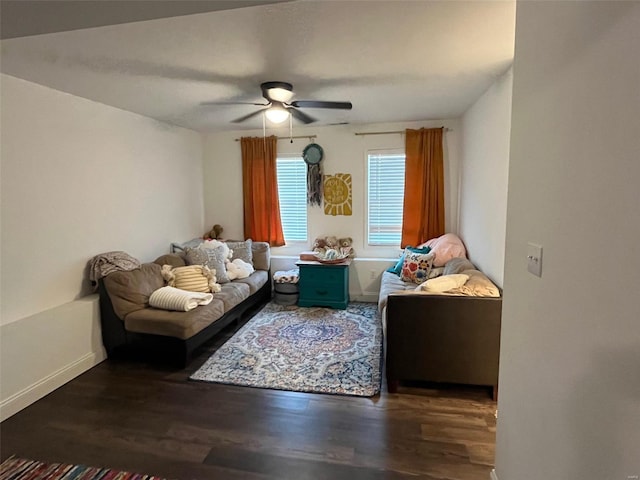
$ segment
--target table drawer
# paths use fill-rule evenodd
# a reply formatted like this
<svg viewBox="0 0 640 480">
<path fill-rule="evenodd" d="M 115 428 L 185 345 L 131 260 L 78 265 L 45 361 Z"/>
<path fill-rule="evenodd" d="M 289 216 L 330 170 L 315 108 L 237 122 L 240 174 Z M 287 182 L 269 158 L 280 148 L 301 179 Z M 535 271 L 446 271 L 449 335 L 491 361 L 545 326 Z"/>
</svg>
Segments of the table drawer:
<svg viewBox="0 0 640 480">
<path fill-rule="evenodd" d="M 345 276 L 346 268 L 340 267 L 322 268 L 324 267 L 306 267 L 304 270 L 304 280 L 309 282 L 332 283 L 342 283 Z"/>
<path fill-rule="evenodd" d="M 328 300 L 342 300 L 345 296 L 345 287 L 341 284 L 331 284 L 312 282 L 304 284 L 302 293 L 305 297 L 305 298 L 321 300 L 323 299 Z"/>
</svg>

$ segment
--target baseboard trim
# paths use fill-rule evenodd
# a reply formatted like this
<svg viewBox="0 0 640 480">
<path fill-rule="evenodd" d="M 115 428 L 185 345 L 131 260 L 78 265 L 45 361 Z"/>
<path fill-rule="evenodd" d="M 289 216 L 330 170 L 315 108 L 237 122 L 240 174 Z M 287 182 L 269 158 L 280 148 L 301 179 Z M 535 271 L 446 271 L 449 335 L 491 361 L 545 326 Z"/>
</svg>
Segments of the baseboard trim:
<svg viewBox="0 0 640 480">
<path fill-rule="evenodd" d="M 490 473 L 490 479 L 493 480 L 498 480 L 497 473 L 496 475 L 495 469 L 492 469 Z"/>
<path fill-rule="evenodd" d="M 0 421 L 3 421 L 52 392 L 58 388 L 106 359 L 106 352 L 90 352 L 73 362 L 50 374 L 38 381 L 5 399 L 0 404 Z"/>
</svg>

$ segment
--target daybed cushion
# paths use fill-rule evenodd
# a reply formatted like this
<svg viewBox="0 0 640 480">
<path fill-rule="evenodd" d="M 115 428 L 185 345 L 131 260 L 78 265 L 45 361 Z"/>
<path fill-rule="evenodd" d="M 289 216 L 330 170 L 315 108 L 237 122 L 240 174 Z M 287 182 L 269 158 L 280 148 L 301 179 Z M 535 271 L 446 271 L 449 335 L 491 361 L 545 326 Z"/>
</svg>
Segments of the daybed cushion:
<svg viewBox="0 0 640 480">
<path fill-rule="evenodd" d="M 211 303 L 187 312 L 181 312 L 162 310 L 154 308 L 147 308 L 133 312 L 126 316 L 124 320 L 126 330 L 133 332 L 160 335 L 186 339 L 190 338 L 220 318 L 225 313 L 223 301 L 216 297 L 220 294 L 215 294 Z"/>
<path fill-rule="evenodd" d="M 382 273 L 380 290 L 378 304 L 378 309 L 381 313 L 386 306 L 388 295 L 393 292 L 414 290 L 416 287 L 415 283 L 403 282 L 396 274 L 386 271 Z"/>
<path fill-rule="evenodd" d="M 115 272 L 103 278 L 103 280 L 116 314 L 122 319 L 132 312 L 144 309 L 148 306 L 149 297 L 156 290 L 164 286 L 164 280 L 161 274 L 161 266 L 154 263 L 142 264 L 140 268 L 136 270 Z"/>
</svg>

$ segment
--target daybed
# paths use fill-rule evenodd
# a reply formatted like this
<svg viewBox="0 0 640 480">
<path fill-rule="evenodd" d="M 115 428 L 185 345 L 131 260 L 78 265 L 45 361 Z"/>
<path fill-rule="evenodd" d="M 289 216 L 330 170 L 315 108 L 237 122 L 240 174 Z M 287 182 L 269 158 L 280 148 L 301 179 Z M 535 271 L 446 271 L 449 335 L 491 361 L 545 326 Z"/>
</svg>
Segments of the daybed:
<svg viewBox="0 0 640 480">
<path fill-rule="evenodd" d="M 402 281 L 395 273 L 383 272 L 378 309 L 382 312 L 386 330 L 386 375 L 389 392 L 396 392 L 400 381 L 422 381 L 492 386 L 494 399 L 497 395 L 502 297 L 469 296 L 470 292 L 459 289 L 454 293 L 433 294 L 415 291 L 417 284 Z M 484 276 L 469 261 L 466 266 L 457 258 L 450 262 L 456 263 L 456 274 L 461 270 L 479 280 Z"/>
<path fill-rule="evenodd" d="M 100 307 L 103 343 L 110 357 L 133 352 L 152 353 L 170 361 L 186 366 L 194 350 L 232 322 L 244 319 L 271 299 L 271 283 L 269 278 L 270 258 L 269 244 L 262 242 L 253 242 L 251 248 L 255 271 L 247 278 L 233 280 L 221 285 L 221 291 L 213 294 L 213 300 L 207 305 L 203 305 L 189 311 L 168 311 L 149 306 L 149 298 L 153 292 L 165 285 L 160 266 L 168 264 L 177 267 L 186 266 L 184 253 L 175 253 L 161 256 L 152 263 L 142 264 L 140 268 L 112 273 L 99 280 Z"/>
</svg>

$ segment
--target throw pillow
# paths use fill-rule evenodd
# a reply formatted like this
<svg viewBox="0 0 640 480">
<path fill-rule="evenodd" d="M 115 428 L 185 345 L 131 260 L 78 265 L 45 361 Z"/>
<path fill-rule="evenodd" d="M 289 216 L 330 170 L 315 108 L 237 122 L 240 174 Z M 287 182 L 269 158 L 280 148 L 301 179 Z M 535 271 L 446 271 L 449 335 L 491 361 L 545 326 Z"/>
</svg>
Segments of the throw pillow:
<svg viewBox="0 0 640 480">
<path fill-rule="evenodd" d="M 209 268 L 205 265 L 193 265 L 175 268 L 170 265 L 164 265 L 162 268 L 162 276 L 167 282 L 169 286 L 188 291 L 205 293 L 212 292 L 219 292 L 221 288 L 216 282 L 216 278 Z"/>
<path fill-rule="evenodd" d="M 444 268 L 443 275 L 448 275 L 461 273 L 465 270 L 475 269 L 476 267 L 468 260 L 465 258 L 456 257 L 458 258 L 453 258 L 447 262 Z"/>
<path fill-rule="evenodd" d="M 203 242 L 203 238 L 195 238 L 183 243 L 174 242 L 170 244 L 170 253 L 176 253 L 185 252 L 189 248 L 195 248 L 199 246 Z"/>
<path fill-rule="evenodd" d="M 432 293 L 442 293 L 463 286 L 469 278 L 469 275 L 463 274 L 453 274 L 449 275 L 444 275 L 436 278 L 430 279 L 421 284 L 418 289 Z"/>
<path fill-rule="evenodd" d="M 473 269 L 471 270 L 466 270 L 462 273 L 469 276 L 469 278 L 465 284 L 458 288 L 451 290 L 451 293 L 456 293 L 469 296 L 492 297 L 500 297 L 500 290 L 483 272 Z"/>
<path fill-rule="evenodd" d="M 434 266 L 438 267 L 443 266 L 450 260 L 453 258 L 460 257 L 466 258 L 466 250 L 462 241 L 458 236 L 452 233 L 448 233 L 438 237 L 427 241 L 421 246 L 430 246 L 436 256 Z"/>
<path fill-rule="evenodd" d="M 228 251 L 226 246 L 222 245 L 215 248 L 199 248 L 187 249 L 186 258 L 186 262 L 190 265 L 205 265 L 215 273 L 218 283 L 227 283 L 231 280 L 228 277 L 225 264 L 225 259 Z"/>
<path fill-rule="evenodd" d="M 411 252 L 408 248 L 405 252 L 404 260 L 400 277 L 402 281 L 416 283 L 421 283 L 427 280 L 435 258 L 434 252 L 430 252 L 426 254 Z"/>
<path fill-rule="evenodd" d="M 231 261 L 238 259 L 240 259 L 247 263 L 253 265 L 252 245 L 252 241 L 250 238 L 245 241 L 227 241 L 226 243 L 233 252 L 232 256 Z"/>
<path fill-rule="evenodd" d="M 393 273 L 400 276 L 402 268 L 403 262 L 404 264 L 405 252 L 408 250 L 414 253 L 421 253 L 426 254 L 430 252 L 431 248 L 427 246 L 428 247 L 417 247 L 407 246 L 395 266 L 389 268 L 385 271 Z"/>
</svg>

